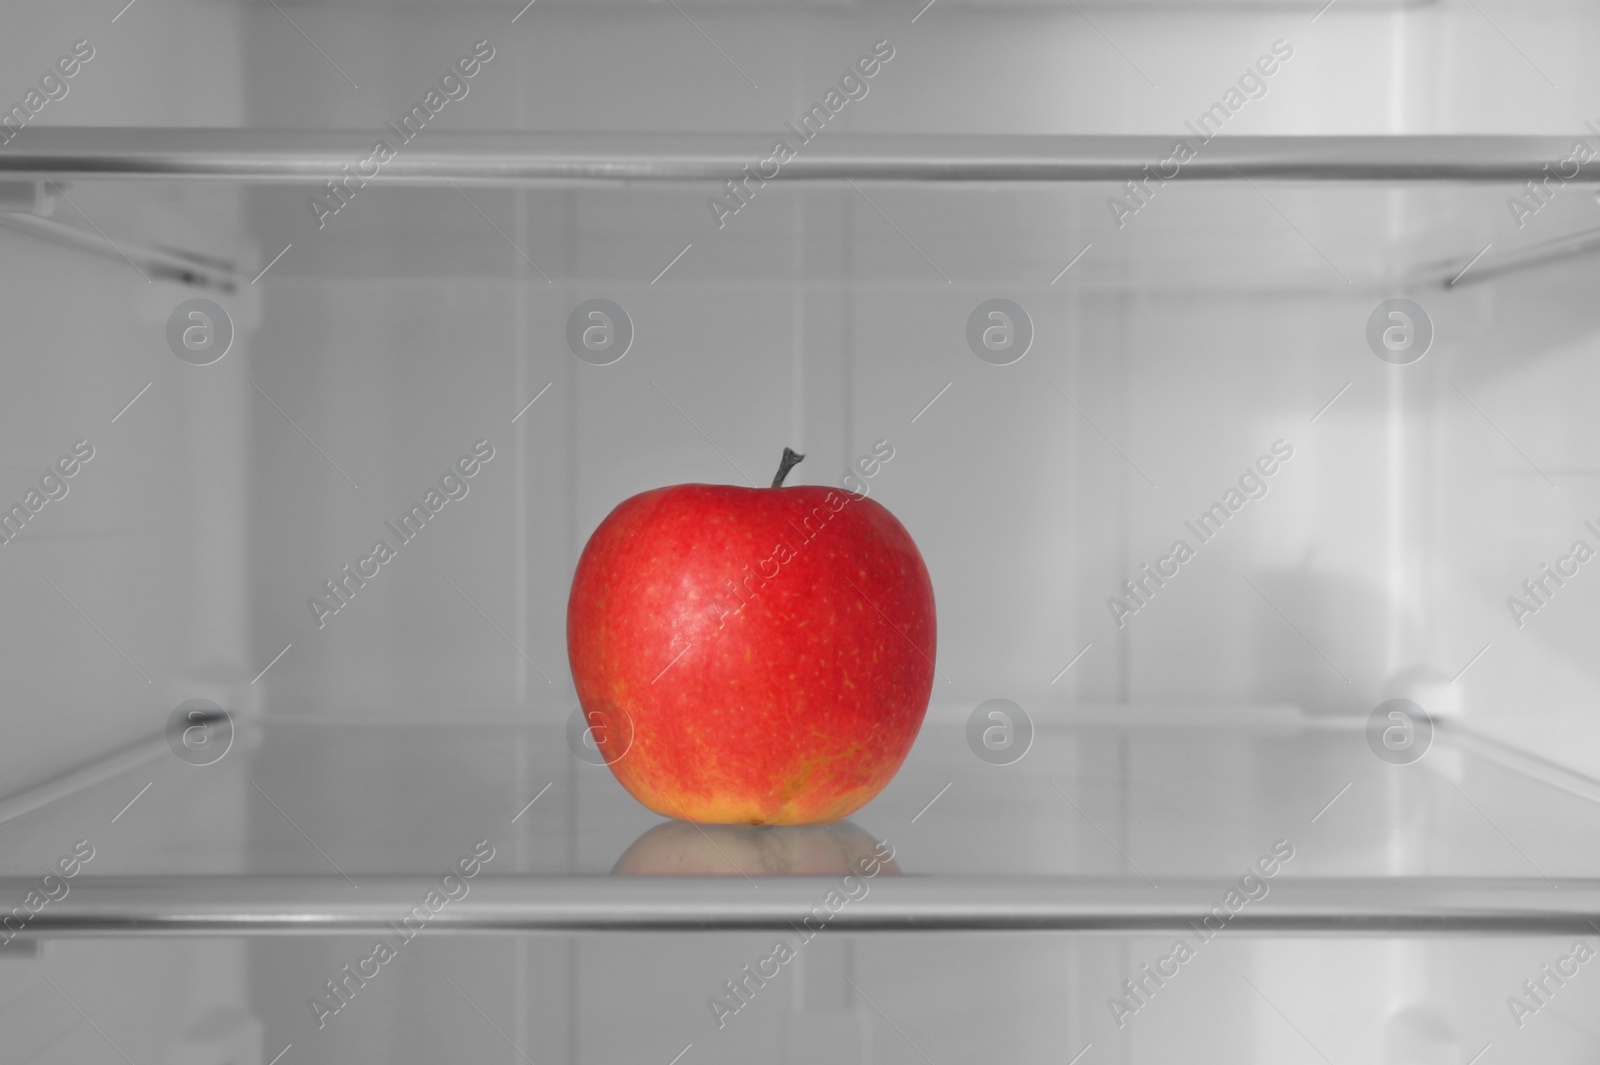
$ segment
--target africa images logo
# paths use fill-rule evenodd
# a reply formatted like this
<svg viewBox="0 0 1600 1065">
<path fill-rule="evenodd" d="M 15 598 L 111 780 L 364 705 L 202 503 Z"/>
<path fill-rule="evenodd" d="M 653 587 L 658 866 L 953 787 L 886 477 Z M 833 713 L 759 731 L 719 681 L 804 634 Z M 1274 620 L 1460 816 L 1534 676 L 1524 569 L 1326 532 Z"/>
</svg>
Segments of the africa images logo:
<svg viewBox="0 0 1600 1065">
<path fill-rule="evenodd" d="M 1295 847 L 1286 839 L 1278 839 L 1272 844 L 1269 853 L 1261 855 L 1217 904 L 1197 923 L 1188 921 L 1197 943 L 1191 943 L 1187 936 L 1174 940 L 1171 951 L 1157 957 L 1153 963 L 1144 963 L 1133 977 L 1123 981 L 1121 988 L 1124 995 L 1108 997 L 1106 1007 L 1119 1030 L 1125 1026 L 1129 1018 L 1149 1006 L 1157 992 L 1182 971 L 1182 966 L 1198 956 L 1199 950 L 1228 927 L 1228 922 L 1250 904 L 1262 901 L 1270 894 L 1271 887 L 1269 883 L 1295 855 Z"/>
<path fill-rule="evenodd" d="M 719 1030 L 726 1027 L 729 1018 L 750 1004 L 757 993 L 780 974 L 782 967 L 798 957 L 803 947 L 826 928 L 829 921 L 849 904 L 866 898 L 870 891 L 869 881 L 880 873 L 894 857 L 894 847 L 886 840 L 880 840 L 874 845 L 873 854 L 859 858 L 853 866 L 855 872 L 843 875 L 822 901 L 801 918 L 799 926 L 790 921 L 789 926 L 798 935 L 798 943 L 792 943 L 786 938 L 776 939 L 770 952 L 758 960 L 753 967 L 747 963 L 731 978 L 723 983 L 724 998 L 714 995 L 707 998 L 707 1006 Z"/>
<path fill-rule="evenodd" d="M 1281 38 L 1271 43 L 1270 54 L 1263 54 L 1238 78 L 1237 87 L 1229 86 L 1220 100 L 1215 102 L 1198 117 L 1197 123 L 1185 121 L 1184 126 L 1194 137 L 1194 142 L 1186 137 L 1175 141 L 1170 153 L 1153 165 L 1147 164 L 1141 168 L 1142 177 L 1125 183 L 1123 191 L 1126 199 L 1116 196 L 1107 197 L 1107 207 L 1119 230 L 1126 225 L 1128 219 L 1142 210 L 1165 183 L 1178 177 L 1182 167 L 1197 157 L 1200 151 L 1220 134 L 1223 125 L 1250 101 L 1262 98 L 1270 91 L 1267 80 L 1294 56 L 1293 45 Z"/>
<path fill-rule="evenodd" d="M 778 177 L 783 165 L 798 157 L 798 148 L 790 144 L 789 133 L 801 148 L 820 134 L 828 121 L 843 110 L 849 102 L 864 99 L 870 90 L 869 81 L 896 55 L 893 45 L 886 39 L 875 42 L 870 53 L 862 56 L 838 79 L 837 88 L 831 86 L 820 103 L 813 103 L 801 117 L 798 124 L 785 120 L 786 135 L 776 140 L 769 155 L 755 163 L 744 165 L 739 176 L 725 181 L 726 201 L 718 197 L 709 197 L 706 203 L 721 230 L 728 218 L 740 212 L 767 181 Z"/>
<path fill-rule="evenodd" d="M 387 922 L 387 928 L 394 933 L 392 944 L 389 938 L 376 939 L 369 954 L 361 957 L 353 965 L 346 963 L 323 985 L 324 997 L 311 996 L 308 1000 L 319 1030 L 327 1026 L 329 1018 L 341 1013 L 368 982 L 377 978 L 407 944 L 423 932 L 429 921 L 452 903 L 466 898 L 471 889 L 467 882 L 479 874 L 485 865 L 496 856 L 496 848 L 486 839 L 477 842 L 470 854 L 462 856 L 447 872 L 438 878 L 436 887 L 428 891 L 422 901 L 394 921 Z"/>
<path fill-rule="evenodd" d="M 495 56 L 495 49 L 486 39 L 473 44 L 472 53 L 462 57 L 440 78 L 438 88 L 429 88 L 421 103 L 415 104 L 401 117 L 398 125 L 391 121 L 384 124 L 396 140 L 397 146 L 404 146 L 420 133 L 430 119 L 442 112 L 449 102 L 463 100 L 470 91 L 469 81 Z M 382 138 L 375 141 L 369 154 L 357 162 L 340 167 L 340 179 L 324 182 L 325 201 L 317 196 L 309 197 L 308 203 L 320 229 L 326 225 L 328 217 L 338 213 L 368 181 L 377 177 L 384 166 L 398 154 L 398 148 L 386 139 Z"/>
<path fill-rule="evenodd" d="M 73 43 L 70 53 L 61 55 L 57 60 L 38 80 L 38 89 L 31 88 L 23 95 L 22 100 L 0 114 L 0 146 L 8 144 L 50 103 L 65 98 L 70 91 L 69 79 L 73 78 L 95 55 L 95 49 L 86 38 Z"/>
<path fill-rule="evenodd" d="M 1219 501 L 1212 504 L 1193 521 L 1185 521 L 1184 526 L 1194 535 L 1198 546 L 1204 546 L 1219 535 L 1228 521 L 1242 510 L 1248 502 L 1264 498 L 1270 490 L 1268 479 L 1293 457 L 1294 449 L 1287 441 L 1280 439 L 1273 443 L 1270 453 L 1262 455 L 1239 476 L 1237 484 L 1226 489 Z M 1106 604 L 1118 629 L 1126 627 L 1126 619 L 1148 606 L 1158 590 L 1180 573 L 1181 567 L 1196 556 L 1198 548 L 1180 538 L 1174 542 L 1168 554 L 1157 559 L 1154 569 L 1147 562 L 1136 577 L 1123 580 L 1121 588 L 1126 597 L 1107 597 Z"/>
<path fill-rule="evenodd" d="M 464 499 L 470 491 L 468 480 L 476 476 L 485 464 L 494 458 L 496 452 L 492 444 L 484 438 L 474 444 L 470 453 L 462 456 L 440 477 L 437 488 L 430 487 L 419 503 L 414 503 L 400 519 L 398 527 L 393 521 L 385 521 L 384 525 L 402 547 L 419 536 L 428 521 L 438 515 L 449 502 Z M 325 626 L 327 617 L 340 613 L 369 581 L 376 578 L 385 566 L 398 557 L 398 548 L 384 539 L 376 539 L 368 555 L 358 558 L 353 567 L 347 562 L 333 578 L 324 581 L 325 599 L 318 595 L 308 596 L 308 605 L 319 630 Z"/>
</svg>

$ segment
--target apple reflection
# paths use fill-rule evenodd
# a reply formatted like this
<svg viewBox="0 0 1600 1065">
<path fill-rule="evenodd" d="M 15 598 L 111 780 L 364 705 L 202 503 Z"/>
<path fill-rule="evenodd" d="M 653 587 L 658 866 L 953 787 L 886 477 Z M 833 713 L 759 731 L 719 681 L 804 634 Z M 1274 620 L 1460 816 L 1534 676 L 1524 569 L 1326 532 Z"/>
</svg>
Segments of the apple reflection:
<svg viewBox="0 0 1600 1065">
<path fill-rule="evenodd" d="M 697 824 L 669 820 L 644 832 L 617 860 L 612 875 L 755 876 L 900 875 L 892 847 L 849 821 L 800 826 Z"/>
</svg>

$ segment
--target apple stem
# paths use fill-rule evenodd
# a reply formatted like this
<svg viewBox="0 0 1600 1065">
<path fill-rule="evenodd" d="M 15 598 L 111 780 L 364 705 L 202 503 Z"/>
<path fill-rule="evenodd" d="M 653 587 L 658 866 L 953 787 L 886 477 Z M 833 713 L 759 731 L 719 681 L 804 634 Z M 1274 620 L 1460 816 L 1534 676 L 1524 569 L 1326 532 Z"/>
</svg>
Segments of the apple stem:
<svg viewBox="0 0 1600 1065">
<path fill-rule="evenodd" d="M 796 452 L 789 447 L 785 447 L 783 453 L 777 473 L 770 487 L 775 488 L 781 488 L 784 480 L 792 468 L 803 460 L 805 456 Z"/>
</svg>

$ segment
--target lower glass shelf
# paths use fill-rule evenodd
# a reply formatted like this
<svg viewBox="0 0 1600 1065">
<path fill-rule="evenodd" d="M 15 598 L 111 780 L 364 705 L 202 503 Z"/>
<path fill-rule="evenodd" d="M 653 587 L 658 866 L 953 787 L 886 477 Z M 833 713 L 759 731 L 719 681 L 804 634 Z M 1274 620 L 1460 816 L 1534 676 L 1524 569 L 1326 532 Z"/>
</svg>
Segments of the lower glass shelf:
<svg viewBox="0 0 1600 1065">
<path fill-rule="evenodd" d="M 192 765 L 159 741 L 132 746 L 0 802 L 0 925 L 12 935 L 239 934 L 376 930 L 421 906 L 431 928 L 454 931 L 783 929 L 816 912 L 832 927 L 861 931 L 1179 931 L 1207 921 L 1257 933 L 1586 933 L 1600 928 L 1600 786 L 1461 727 L 1440 724 L 1424 757 L 1399 765 L 1374 755 L 1360 721 L 1308 718 L 1291 707 L 1208 709 L 1073 706 L 1034 709 L 1033 738 L 1023 757 L 998 765 L 969 746 L 968 708 L 937 704 L 897 778 L 849 822 L 803 827 L 699 826 L 661 820 L 628 797 L 605 766 L 568 742 L 570 707 L 551 706 L 509 717 L 414 724 L 305 715 L 238 721 L 232 747 L 212 764 Z"/>
<path fill-rule="evenodd" d="M 188 764 L 160 740 L 132 746 L 0 799 L 0 1021 L 8 1062 L 167 1061 L 269 1065 L 357 1061 L 653 1062 L 692 1065 L 757 1061 L 949 1065 L 959 1061 L 1078 1063 L 1593 1061 L 1600 981 L 1588 973 L 1600 939 L 1600 785 L 1458 726 L 1440 724 L 1424 757 L 1395 765 L 1369 747 L 1362 720 L 1319 720 L 1279 708 L 1030 707 L 1034 736 L 1023 757 L 998 766 L 968 745 L 969 706 L 936 705 L 899 776 L 849 823 L 788 829 L 689 825 L 655 818 L 566 740 L 570 705 L 415 724 L 309 714 L 240 721 L 232 748 L 210 765 Z M 207 1012 L 175 1017 L 171 988 L 203 986 Z"/>
<path fill-rule="evenodd" d="M 1600 879 L 1398 877 L 1268 879 L 1248 873 L 1235 880 L 1166 880 L 1157 887 L 1136 878 L 1103 877 L 871 875 L 849 872 L 834 876 L 546 876 L 416 877 L 363 875 L 358 884 L 338 876 L 83 877 L 72 882 L 66 895 L 32 913 L 23 906 L 4 919 L 9 937 L 325 934 L 329 935 L 511 932 L 713 931 L 840 932 L 966 932 L 1045 931 L 1127 934 L 1174 932 L 1207 940 L 1222 932 L 1268 934 L 1338 933 L 1395 936 L 1438 934 L 1586 935 L 1600 931 Z M 0 880 L 0 897 L 21 899 L 40 888 L 37 881 Z"/>
</svg>

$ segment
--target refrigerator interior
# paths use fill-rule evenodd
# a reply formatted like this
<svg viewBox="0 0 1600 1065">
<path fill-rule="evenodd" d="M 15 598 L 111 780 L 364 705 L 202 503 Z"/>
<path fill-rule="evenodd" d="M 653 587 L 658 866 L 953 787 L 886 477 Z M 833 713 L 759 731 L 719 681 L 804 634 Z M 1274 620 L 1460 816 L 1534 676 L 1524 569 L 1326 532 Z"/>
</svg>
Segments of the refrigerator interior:
<svg viewBox="0 0 1600 1065">
<path fill-rule="evenodd" d="M 20 5 L 0 37 L 5 99 L 47 99 L 0 148 L 0 257 L 6 281 L 0 504 L 43 497 L 0 552 L 10 744 L 0 745 L 0 913 L 82 840 L 94 849 L 68 894 L 0 948 L 5 1059 L 30 1062 L 747 1061 L 1585 1060 L 1600 1040 L 1592 978 L 1560 968 L 1596 907 L 1595 595 L 1575 542 L 1600 545 L 1595 429 L 1594 172 L 1529 189 L 1505 174 L 1600 140 L 1586 51 L 1600 17 L 1584 4 L 1386 4 L 708 3 L 172 3 Z M 910 761 L 852 824 L 894 847 L 897 866 L 742 1005 L 723 985 L 770 952 L 774 933 L 733 919 L 764 890 L 807 911 L 833 883 L 754 867 L 758 835 L 674 836 L 571 743 L 565 596 L 584 540 L 617 501 L 663 483 L 763 483 L 786 444 L 807 455 L 789 483 L 836 483 L 878 448 L 869 490 L 912 531 L 933 575 L 941 628 L 934 701 Z M 1242 100 L 1197 166 L 1251 137 L 1334 162 L 1384 154 L 1341 137 L 1381 136 L 1462 162 L 1464 177 L 1417 180 L 1304 173 L 1125 185 L 1125 179 L 921 181 L 868 175 L 864 159 L 935 156 L 958 137 L 1179 136 L 1231 90 Z M 394 156 L 399 173 L 425 152 L 462 163 L 471 134 L 578 135 L 693 157 L 735 135 L 751 165 L 838 86 L 852 97 L 796 153 L 795 173 L 826 152 L 856 160 L 860 174 L 745 184 L 742 204 L 717 180 L 513 180 L 474 170 L 323 187 L 332 143 L 354 167 L 432 89 L 453 95 Z M 496 853 L 465 898 L 329 1018 L 310 1003 L 372 947 L 366 930 L 244 927 L 243 918 L 395 905 L 483 841 Z M 1294 851 L 1216 944 L 1131 998 L 1123 983 L 1170 952 L 1176 932 L 1138 925 L 1139 906 L 1208 908 L 1280 840 Z M 194 162 L 237 130 L 317 173 L 271 178 L 121 174 L 61 155 L 80 146 Z M 494 455 L 381 573 L 338 602 L 326 588 L 480 440 Z M 450 922 L 525 892 L 581 909 L 587 897 L 651 910 L 641 928 L 557 920 L 523 932 Z M 168 744 L 175 707 L 200 698 L 228 709 L 234 744 L 215 763 L 187 764 Z M 1374 310 L 1396 297 L 1424 308 L 1432 340 L 1418 361 L 1387 363 L 1368 340 Z M 1001 698 L 1026 712 L 1033 743 L 1011 764 L 988 763 L 968 739 L 975 708 Z M 1372 713 L 1396 697 L 1423 707 L 1433 735 L 1425 757 L 1396 765 L 1373 746 Z M 598 298 L 624 310 L 632 342 L 615 362 L 585 361 L 569 341 L 573 311 Z M 998 366 L 968 341 L 974 311 L 997 298 L 1021 307 L 1031 338 L 1023 357 Z M 184 360 L 170 338 L 175 310 L 194 298 L 219 304 L 232 337 L 222 358 Z M 1065 898 L 1117 914 L 1102 928 L 1016 924 L 1015 914 Z M 727 863 L 716 882 L 625 875 L 625 856 Z M 1203 542 L 1185 529 L 1235 487 L 1248 498 Z M 1163 584 L 1141 577 L 1182 537 L 1197 549 Z M 81 40 L 93 49 L 70 77 L 48 73 Z M 441 80 L 481 40 L 477 73 Z M 841 81 L 881 41 L 877 73 Z M 948 921 L 889 927 L 920 906 Z"/>
</svg>

